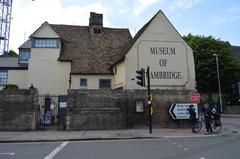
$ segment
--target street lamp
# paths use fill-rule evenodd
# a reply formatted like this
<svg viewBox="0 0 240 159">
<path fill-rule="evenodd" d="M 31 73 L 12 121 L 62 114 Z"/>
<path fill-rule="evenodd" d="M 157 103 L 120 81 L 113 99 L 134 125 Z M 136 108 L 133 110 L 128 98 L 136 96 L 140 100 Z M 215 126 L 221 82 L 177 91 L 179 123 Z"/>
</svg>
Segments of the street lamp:
<svg viewBox="0 0 240 159">
<path fill-rule="evenodd" d="M 218 59 L 218 55 L 217 54 L 213 54 L 214 57 L 215 55 L 216 61 L 217 72 L 218 80 L 218 85 L 219 93 L 219 97 L 220 111 L 223 112 L 222 103 L 221 90 L 221 85 L 220 81 L 219 68 Z"/>
</svg>

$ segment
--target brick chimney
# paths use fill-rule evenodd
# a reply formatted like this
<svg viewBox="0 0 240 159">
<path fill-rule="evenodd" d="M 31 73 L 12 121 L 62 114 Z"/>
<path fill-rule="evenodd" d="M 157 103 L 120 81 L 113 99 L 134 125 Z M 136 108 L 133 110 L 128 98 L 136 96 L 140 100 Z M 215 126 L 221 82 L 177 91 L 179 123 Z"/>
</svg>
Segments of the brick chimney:
<svg viewBox="0 0 240 159">
<path fill-rule="evenodd" d="M 90 33 L 93 34 L 99 34 L 103 33 L 103 14 L 99 14 L 94 12 L 90 12 L 89 25 Z"/>
</svg>

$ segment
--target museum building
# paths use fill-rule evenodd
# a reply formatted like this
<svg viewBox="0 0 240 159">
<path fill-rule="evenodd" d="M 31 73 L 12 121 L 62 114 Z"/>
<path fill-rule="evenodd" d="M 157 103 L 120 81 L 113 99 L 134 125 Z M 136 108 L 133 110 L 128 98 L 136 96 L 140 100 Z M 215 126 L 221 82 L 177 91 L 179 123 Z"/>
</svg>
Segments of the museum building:
<svg viewBox="0 0 240 159">
<path fill-rule="evenodd" d="M 16 84 L 21 88 L 28 88 L 31 84 L 38 89 L 40 94 L 67 94 L 68 90 L 75 89 L 85 89 L 89 90 L 98 89 L 109 89 L 113 90 L 118 89 L 132 90 L 147 89 L 136 84 L 136 71 L 142 68 L 146 69 L 149 65 L 150 69 L 151 89 L 195 90 L 195 75 L 193 54 L 192 50 L 183 39 L 161 10 L 160 10 L 141 28 L 132 39 L 129 29 L 117 28 L 108 28 L 103 26 L 103 15 L 91 11 L 89 21 L 89 26 L 61 25 L 51 24 L 44 22 L 35 32 L 30 35 L 30 39 L 26 41 L 23 45 L 19 47 L 19 59 L 9 61 L 9 58 L 5 58 L 5 66 L 1 61 L 0 70 L 0 88 L 7 84 Z"/>
</svg>

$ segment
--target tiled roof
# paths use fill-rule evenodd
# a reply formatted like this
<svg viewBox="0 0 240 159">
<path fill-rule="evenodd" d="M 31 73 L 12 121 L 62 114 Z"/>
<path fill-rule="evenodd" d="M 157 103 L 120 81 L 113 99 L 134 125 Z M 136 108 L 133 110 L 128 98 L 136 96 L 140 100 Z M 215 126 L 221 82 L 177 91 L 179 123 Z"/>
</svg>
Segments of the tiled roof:
<svg viewBox="0 0 240 159">
<path fill-rule="evenodd" d="M 71 73 L 76 74 L 112 74 L 113 72 L 111 67 L 120 59 L 125 56 L 126 52 L 129 48 L 131 43 L 132 38 L 130 33 L 128 29 L 103 28 L 103 33 L 96 35 L 90 34 L 88 26 L 82 26 L 60 25 L 56 25 L 50 24 L 54 31 L 61 37 L 62 45 L 59 60 L 64 61 L 72 61 L 71 66 Z"/>
<path fill-rule="evenodd" d="M 8 57 L 0 57 L 0 70 L 1 68 L 6 69 L 27 69 L 28 67 L 28 65 L 26 64 L 19 64 L 18 62 L 18 58 Z"/>
<path fill-rule="evenodd" d="M 28 40 L 24 42 L 19 48 L 20 49 L 30 49 L 31 47 L 31 40 Z"/>
</svg>

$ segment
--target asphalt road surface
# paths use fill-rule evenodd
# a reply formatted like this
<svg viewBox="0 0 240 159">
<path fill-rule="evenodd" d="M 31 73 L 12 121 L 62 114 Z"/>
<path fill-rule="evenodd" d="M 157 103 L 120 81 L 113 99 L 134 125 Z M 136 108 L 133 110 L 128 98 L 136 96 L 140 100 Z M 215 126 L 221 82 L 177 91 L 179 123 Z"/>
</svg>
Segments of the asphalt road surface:
<svg viewBox="0 0 240 159">
<path fill-rule="evenodd" d="M 236 135 L 231 135 L 229 136 L 209 136 L 197 138 L 185 138 L 153 139 L 131 140 L 112 140 L 90 141 L 67 142 L 41 143 L 8 143 L 0 144 L 0 159 L 49 159 L 53 158 L 60 159 L 239 159 L 240 153 L 240 136 Z"/>
<path fill-rule="evenodd" d="M 207 135 L 203 137 L 187 137 L 151 139 L 143 139 L 139 140 L 135 139 L 127 140 L 105 140 L 95 141 L 55 142 L 29 143 L 0 143 L 0 159 L 49 159 L 53 158 L 58 159 L 240 159 L 240 133 L 227 133 L 229 134 L 218 136 L 212 135 Z M 224 119 L 223 122 L 226 129 L 228 124 L 228 126 L 235 129 L 240 129 L 240 120 L 239 119 Z"/>
</svg>

